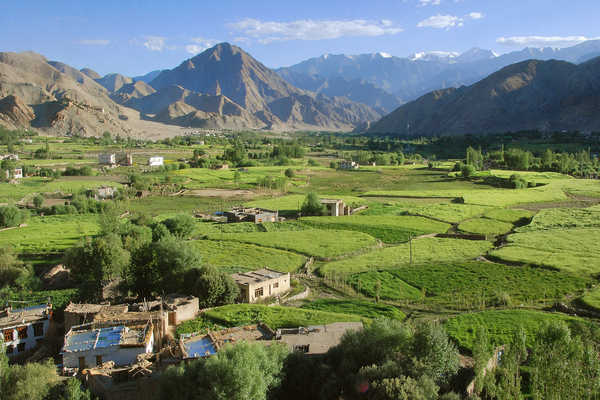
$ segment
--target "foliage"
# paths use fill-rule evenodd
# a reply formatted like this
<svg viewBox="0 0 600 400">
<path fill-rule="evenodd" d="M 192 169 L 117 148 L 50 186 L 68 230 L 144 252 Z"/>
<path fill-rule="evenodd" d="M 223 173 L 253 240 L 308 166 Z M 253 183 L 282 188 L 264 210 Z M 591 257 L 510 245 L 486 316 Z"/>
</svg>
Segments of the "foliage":
<svg viewBox="0 0 600 400">
<path fill-rule="evenodd" d="M 56 368 L 50 360 L 44 363 L 28 363 L 24 365 L 13 365 L 9 366 L 0 359 L 0 391 L 3 400 L 43 400 L 50 392 L 53 386 L 58 384 L 59 378 L 56 372 Z M 4 357 L 4 350 L 3 345 L 0 341 L 0 358 Z"/>
<path fill-rule="evenodd" d="M 300 209 L 301 214 L 307 216 L 319 216 L 325 214 L 325 205 L 322 204 L 320 199 L 316 193 L 310 191 L 306 196 L 302 205 Z"/>
<path fill-rule="evenodd" d="M 180 214 L 172 218 L 169 218 L 163 221 L 162 222 L 172 234 L 181 239 L 189 237 L 194 230 L 196 223 L 195 219 L 190 215 L 184 214 Z"/>
<path fill-rule="evenodd" d="M 28 215 L 27 211 L 21 210 L 14 206 L 4 206 L 0 208 L 0 228 L 13 227 L 17 226 L 23 223 L 27 219 Z"/>
<path fill-rule="evenodd" d="M 396 307 L 370 301 L 355 299 L 330 299 L 320 298 L 302 305 L 302 308 L 309 309 L 333 312 L 338 313 L 359 315 L 370 319 L 383 318 L 402 320 L 407 316 Z"/>
<path fill-rule="evenodd" d="M 434 262 L 456 262 L 468 259 L 472 259 L 488 251 L 492 246 L 491 242 L 436 238 L 426 238 L 412 241 L 412 260 L 415 265 L 425 265 Z M 397 246 L 378 249 L 371 252 L 354 257 L 328 263 L 320 267 L 319 272 L 323 275 L 334 274 L 347 274 L 375 270 L 385 270 L 397 268 L 409 265 L 411 251 L 409 242 Z"/>
<path fill-rule="evenodd" d="M 207 237 L 212 240 L 220 240 L 233 241 L 252 244 L 297 252 L 306 255 L 322 258 L 332 258 L 358 251 L 366 248 L 375 245 L 375 239 L 368 235 L 359 232 L 326 230 L 306 230 L 302 231 L 260 232 L 223 234 L 211 234 Z"/>
<path fill-rule="evenodd" d="M 205 266 L 204 267 L 192 269 L 185 274 L 185 280 L 186 292 L 194 295 L 200 299 L 200 307 L 203 308 L 223 305 L 233 303 L 239 296 L 239 288 L 230 275 L 213 267 Z"/>
<path fill-rule="evenodd" d="M 268 393 L 278 386 L 284 359 L 288 352 L 284 345 L 276 344 L 265 346 L 259 343 L 242 343 L 234 345 L 228 345 L 212 357 L 198 360 L 178 367 L 170 367 L 162 376 L 160 382 L 160 398 L 169 398 L 185 400 L 190 399 L 225 400 L 266 400 Z"/>
<path fill-rule="evenodd" d="M 0 288 L 4 286 L 17 286 L 20 288 L 28 288 L 35 280 L 35 275 L 31 267 L 25 265 L 22 261 L 18 259 L 17 255 L 12 247 L 6 246 L 0 248 Z"/>
</svg>

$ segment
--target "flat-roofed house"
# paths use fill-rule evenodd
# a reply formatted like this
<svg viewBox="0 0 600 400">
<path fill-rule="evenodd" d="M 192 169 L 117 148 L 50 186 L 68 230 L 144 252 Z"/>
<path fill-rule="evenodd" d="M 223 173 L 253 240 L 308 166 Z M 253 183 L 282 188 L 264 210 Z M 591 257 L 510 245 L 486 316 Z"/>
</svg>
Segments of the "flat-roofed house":
<svg viewBox="0 0 600 400">
<path fill-rule="evenodd" d="M 259 208 L 234 207 L 231 211 L 228 211 L 223 214 L 227 217 L 227 222 L 231 223 L 242 222 L 252 222 L 256 224 L 266 222 L 278 222 L 278 211 L 275 211 Z"/>
<path fill-rule="evenodd" d="M 348 209 L 345 205 L 344 201 L 340 199 L 321 199 L 320 201 L 327 209 L 327 215 L 334 216 L 338 216 L 349 215 Z"/>
<path fill-rule="evenodd" d="M 291 351 L 296 351 L 312 355 L 325 354 L 330 348 L 339 344 L 343 335 L 348 331 L 357 331 L 363 328 L 362 322 L 338 322 L 325 325 L 321 325 L 286 329 L 277 329 L 275 339 L 285 343 Z"/>
<path fill-rule="evenodd" d="M 102 165 L 109 165 L 113 166 L 116 165 L 116 155 L 113 153 L 100 153 L 102 154 L 98 154 L 98 163 Z"/>
<path fill-rule="evenodd" d="M 82 325 L 74 327 L 65 335 L 64 344 L 61 353 L 63 357 L 63 367 L 68 368 L 77 368 L 82 369 L 97 366 L 109 361 L 114 362 L 115 366 L 124 366 L 136 363 L 138 355 L 152 352 L 154 340 L 152 323 L 149 322 L 137 328 L 129 328 L 125 326 L 117 326 L 98 328 L 94 328 L 90 325 Z"/>
<path fill-rule="evenodd" d="M 43 304 L 30 307 L 15 309 L 7 308 L 0 313 L 0 330 L 7 355 L 12 358 L 22 353 L 33 349 L 47 334 L 52 316 L 52 305 L 48 304 Z"/>
<path fill-rule="evenodd" d="M 154 156 L 149 158 L 148 163 L 149 166 L 163 166 L 164 162 L 164 158 L 161 156 Z"/>
<path fill-rule="evenodd" d="M 282 273 L 265 268 L 258 270 L 249 272 L 233 274 L 231 276 L 240 288 L 240 300 L 245 303 L 253 303 L 259 300 L 273 296 L 277 296 L 287 292 L 290 288 L 290 273 Z"/>
</svg>

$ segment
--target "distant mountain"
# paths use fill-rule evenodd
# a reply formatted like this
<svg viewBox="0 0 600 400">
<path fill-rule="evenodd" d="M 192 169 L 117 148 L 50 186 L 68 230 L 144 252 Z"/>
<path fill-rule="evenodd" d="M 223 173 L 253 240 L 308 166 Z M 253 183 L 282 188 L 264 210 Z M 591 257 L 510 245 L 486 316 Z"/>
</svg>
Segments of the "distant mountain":
<svg viewBox="0 0 600 400">
<path fill-rule="evenodd" d="M 568 130 L 600 130 L 600 58 L 595 58 L 585 63 L 577 65 L 563 61 L 552 60 L 546 61 L 530 60 L 508 66 L 471 86 L 437 90 L 399 108 L 370 127 L 368 133 L 417 136 L 472 134 L 482 134 L 535 129 L 545 131 Z"/>
<path fill-rule="evenodd" d="M 184 62 L 174 69 L 161 72 L 150 84 L 158 91 L 153 97 L 167 96 L 157 103 L 168 104 L 173 87 L 179 87 L 193 93 L 196 96 L 201 95 L 220 96 L 238 106 L 254 118 L 242 117 L 249 123 L 248 128 L 286 129 L 314 129 L 349 130 L 361 123 L 378 119 L 380 114 L 364 104 L 355 103 L 350 100 L 314 94 L 308 91 L 299 89 L 282 79 L 278 74 L 269 69 L 238 47 L 225 43 L 221 43 Z M 188 100 L 182 100 L 185 104 L 203 112 L 213 112 L 204 108 L 199 104 L 190 104 Z"/>
<path fill-rule="evenodd" d="M 380 53 L 356 55 L 325 55 L 307 60 L 293 66 L 276 70 L 279 74 L 302 89 L 306 89 L 311 80 L 303 75 L 325 79 L 342 79 L 348 81 L 359 81 L 368 83 L 397 97 L 401 103 L 413 100 L 430 91 L 472 84 L 508 65 L 531 59 L 546 60 L 554 59 L 580 63 L 600 55 L 600 41 L 589 41 L 565 49 L 543 48 L 528 48 L 499 56 L 490 50 L 474 48 L 460 54 L 449 52 L 424 52 L 416 53 L 406 58 L 394 57 Z M 347 91 L 346 96 L 376 108 L 375 97 L 364 99 L 361 88 L 354 85 L 352 90 Z"/>
<path fill-rule="evenodd" d="M 121 89 L 125 85 L 133 83 L 133 79 L 122 75 L 117 73 L 111 73 L 99 79 L 96 79 L 96 81 L 110 92 L 115 92 Z"/>
<path fill-rule="evenodd" d="M 154 79 L 162 72 L 165 70 L 155 70 L 141 76 L 132 77 L 134 82 L 141 81 L 147 83 L 149 83 Z"/>
<path fill-rule="evenodd" d="M 101 75 L 99 74 L 95 71 L 89 68 L 82 68 L 80 71 L 90 78 L 95 80 L 101 78 Z"/>
</svg>

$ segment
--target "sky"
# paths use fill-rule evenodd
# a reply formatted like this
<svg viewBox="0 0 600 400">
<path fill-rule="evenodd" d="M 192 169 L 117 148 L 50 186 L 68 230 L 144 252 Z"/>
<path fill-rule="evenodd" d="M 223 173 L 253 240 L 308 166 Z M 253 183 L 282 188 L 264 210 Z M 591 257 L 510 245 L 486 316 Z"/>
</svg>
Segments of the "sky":
<svg viewBox="0 0 600 400">
<path fill-rule="evenodd" d="M 273 68 L 292 65 L 309 58 L 326 54 L 357 54 L 381 52 L 401 57 L 424 51 L 443 51 L 462 52 L 474 47 L 493 50 L 500 54 L 528 47 L 567 47 L 589 39 L 600 38 L 600 24 L 596 21 L 600 11 L 600 0 L 309 0 L 296 1 L 282 0 L 205 1 L 105 0 L 101 1 L 73 0 L 0 0 L 0 51 L 34 51 L 51 60 L 63 62 L 77 68 L 89 67 L 102 75 L 115 72 L 130 76 L 142 75 L 157 69 L 173 68 L 194 55 L 220 42 L 228 42 L 239 46 L 267 66 Z"/>
</svg>

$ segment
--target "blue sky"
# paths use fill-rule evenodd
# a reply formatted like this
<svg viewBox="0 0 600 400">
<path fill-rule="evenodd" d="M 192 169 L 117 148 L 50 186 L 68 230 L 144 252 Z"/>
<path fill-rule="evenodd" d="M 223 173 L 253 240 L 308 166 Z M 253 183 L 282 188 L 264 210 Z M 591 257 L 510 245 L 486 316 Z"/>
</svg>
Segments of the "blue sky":
<svg viewBox="0 0 600 400">
<path fill-rule="evenodd" d="M 543 46 L 564 47 L 581 41 L 600 37 L 600 26 L 597 21 L 600 9 L 598 0 L 437 0 L 313 0 L 291 1 L 281 0 L 227 1 L 177 0 L 173 1 L 135 0 L 72 1 L 62 0 L 3 0 L 0 9 L 0 51 L 36 51 L 50 59 L 64 62 L 78 68 L 89 67 L 102 74 L 117 72 L 132 76 L 158 69 L 171 68 L 213 44 L 224 41 L 238 45 L 269 67 L 287 66 L 325 53 L 352 54 L 383 52 L 398 56 L 424 51 L 464 51 L 476 46 L 503 53 L 529 46 Z"/>
</svg>

